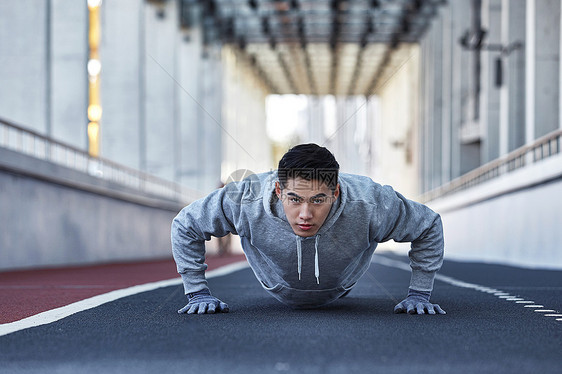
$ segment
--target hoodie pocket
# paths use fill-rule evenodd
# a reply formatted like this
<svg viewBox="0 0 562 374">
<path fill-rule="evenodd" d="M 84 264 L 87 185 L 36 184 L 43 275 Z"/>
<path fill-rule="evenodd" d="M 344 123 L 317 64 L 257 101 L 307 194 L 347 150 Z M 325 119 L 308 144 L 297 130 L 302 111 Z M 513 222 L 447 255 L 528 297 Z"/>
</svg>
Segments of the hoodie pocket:
<svg viewBox="0 0 562 374">
<path fill-rule="evenodd" d="M 299 308 L 312 308 L 322 306 L 336 300 L 352 287 L 346 288 L 341 286 L 336 288 L 320 290 L 304 290 L 291 288 L 280 284 L 270 287 L 262 282 L 263 288 L 274 297 L 281 302 L 292 307 Z"/>
</svg>

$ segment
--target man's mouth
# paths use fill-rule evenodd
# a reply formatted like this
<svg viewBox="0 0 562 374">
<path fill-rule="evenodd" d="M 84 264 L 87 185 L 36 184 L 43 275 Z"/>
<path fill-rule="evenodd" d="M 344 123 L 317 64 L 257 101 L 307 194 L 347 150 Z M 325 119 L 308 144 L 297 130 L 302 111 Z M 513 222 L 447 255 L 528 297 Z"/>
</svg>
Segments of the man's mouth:
<svg viewBox="0 0 562 374">
<path fill-rule="evenodd" d="M 301 230 L 306 231 L 310 230 L 312 227 L 312 225 L 310 224 L 299 224 L 297 225 Z"/>
</svg>

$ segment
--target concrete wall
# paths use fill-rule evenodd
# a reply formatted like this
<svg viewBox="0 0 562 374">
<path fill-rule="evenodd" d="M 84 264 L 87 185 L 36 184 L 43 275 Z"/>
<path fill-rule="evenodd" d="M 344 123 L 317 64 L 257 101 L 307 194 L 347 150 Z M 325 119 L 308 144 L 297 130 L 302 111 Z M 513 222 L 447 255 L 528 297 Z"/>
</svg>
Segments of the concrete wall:
<svg viewBox="0 0 562 374">
<path fill-rule="evenodd" d="M 182 207 L 182 203 L 156 199 L 72 170 L 11 151 L 0 148 L 0 224 L 2 229 L 0 237 L 0 270 L 61 265 L 88 264 L 104 262 L 164 258 L 171 256 L 170 233 L 171 221 Z"/>
<path fill-rule="evenodd" d="M 518 170 L 469 190 L 433 201 L 429 205 L 442 215 L 445 235 L 446 258 L 462 260 L 513 264 L 517 266 L 562 269 L 562 252 L 559 247 L 562 240 L 562 198 L 562 154 L 544 160 L 526 168 Z"/>
</svg>

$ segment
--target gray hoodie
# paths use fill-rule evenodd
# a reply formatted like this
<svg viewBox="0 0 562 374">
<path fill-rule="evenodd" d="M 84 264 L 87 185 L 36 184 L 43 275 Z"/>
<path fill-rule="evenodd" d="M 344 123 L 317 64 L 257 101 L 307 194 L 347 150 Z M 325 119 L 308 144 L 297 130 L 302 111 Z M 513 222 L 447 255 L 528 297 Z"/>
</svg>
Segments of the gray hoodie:
<svg viewBox="0 0 562 374">
<path fill-rule="evenodd" d="M 341 173 L 339 177 L 340 195 L 332 205 L 329 215 L 315 236 L 304 238 L 295 234 L 285 216 L 282 205 L 275 193 L 276 171 L 251 176 L 240 182 L 232 183 L 185 207 L 172 222 L 172 242 L 173 254 L 187 294 L 208 288 L 204 273 L 206 268 L 204 242 L 214 236 L 221 236 L 232 233 L 240 236 L 242 247 L 253 272 L 265 290 L 283 303 L 297 307 L 315 307 L 334 301 L 350 289 L 367 270 L 377 244 L 392 239 L 399 242 L 412 242 L 409 254 L 412 271 L 410 288 L 422 291 L 432 291 L 435 273 L 442 265 L 444 243 L 440 216 L 425 206 L 407 199 L 388 186 L 381 186 L 367 177 Z"/>
</svg>

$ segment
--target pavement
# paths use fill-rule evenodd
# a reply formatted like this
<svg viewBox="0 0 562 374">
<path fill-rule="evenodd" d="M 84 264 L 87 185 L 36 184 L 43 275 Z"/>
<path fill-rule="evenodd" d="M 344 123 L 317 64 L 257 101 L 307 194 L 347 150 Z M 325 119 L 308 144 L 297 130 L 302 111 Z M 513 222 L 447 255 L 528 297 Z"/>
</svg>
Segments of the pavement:
<svg viewBox="0 0 562 374">
<path fill-rule="evenodd" d="M 406 295 L 410 276 L 407 270 L 407 257 L 386 253 L 375 255 L 373 265 L 348 296 L 321 308 L 297 311 L 281 304 L 263 290 L 248 267 L 208 279 L 213 294 L 229 304 L 231 312 L 212 315 L 179 315 L 176 311 L 186 303 L 181 284 L 177 284 L 127 296 L 71 315 L 55 322 L 14 332 L 0 337 L 0 373 L 178 373 L 405 373 L 560 373 L 562 365 L 562 317 L 558 317 L 562 312 L 562 272 L 477 263 L 465 263 L 446 260 L 435 284 L 432 299 L 447 311 L 446 315 L 421 315 L 393 314 L 393 307 Z M 2 302 L 2 314 L 13 307 Z"/>
</svg>

